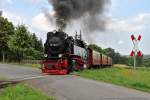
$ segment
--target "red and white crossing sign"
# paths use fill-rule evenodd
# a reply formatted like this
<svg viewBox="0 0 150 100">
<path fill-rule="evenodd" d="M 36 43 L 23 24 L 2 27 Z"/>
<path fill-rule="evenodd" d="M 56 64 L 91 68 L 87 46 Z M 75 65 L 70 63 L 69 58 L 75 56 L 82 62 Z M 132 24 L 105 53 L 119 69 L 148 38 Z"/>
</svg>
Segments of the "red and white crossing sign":
<svg viewBox="0 0 150 100">
<path fill-rule="evenodd" d="M 139 50 L 138 45 L 141 39 L 141 35 L 139 35 L 137 39 L 136 39 L 134 35 L 132 33 L 131 38 L 134 45 L 134 47 L 130 54 L 130 56 L 134 57 L 137 53 L 138 57 L 141 57 L 142 56 L 142 52 Z"/>
<path fill-rule="evenodd" d="M 134 70 L 136 66 L 136 56 L 137 54 L 139 58 L 140 57 L 142 56 L 142 52 L 139 50 L 138 45 L 141 39 L 141 35 L 140 34 L 136 40 L 136 38 L 132 33 L 131 38 L 134 45 L 134 47 L 132 51 L 131 52 L 130 56 L 134 57 Z"/>
</svg>

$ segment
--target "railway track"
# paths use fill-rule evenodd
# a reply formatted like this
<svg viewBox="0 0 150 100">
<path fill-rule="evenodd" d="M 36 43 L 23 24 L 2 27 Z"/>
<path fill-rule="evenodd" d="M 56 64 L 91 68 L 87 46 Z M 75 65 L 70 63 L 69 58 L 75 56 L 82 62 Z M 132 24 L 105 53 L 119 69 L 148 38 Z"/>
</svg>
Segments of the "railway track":
<svg viewBox="0 0 150 100">
<path fill-rule="evenodd" d="M 0 89 L 3 88 L 8 87 L 10 85 L 14 85 L 20 83 L 20 81 L 0 81 Z"/>
<path fill-rule="evenodd" d="M 2 88 L 6 87 L 10 85 L 14 85 L 28 80 L 38 79 L 39 78 L 48 77 L 48 75 L 42 75 L 40 76 L 36 76 L 24 78 L 19 79 L 15 79 L 3 81 L 0 81 L 0 88 Z"/>
</svg>

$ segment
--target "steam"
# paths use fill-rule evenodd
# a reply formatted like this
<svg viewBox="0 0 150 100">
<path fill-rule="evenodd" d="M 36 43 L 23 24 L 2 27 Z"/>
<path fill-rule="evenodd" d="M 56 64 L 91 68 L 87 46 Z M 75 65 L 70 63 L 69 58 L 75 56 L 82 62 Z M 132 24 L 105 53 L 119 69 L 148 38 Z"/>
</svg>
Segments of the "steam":
<svg viewBox="0 0 150 100">
<path fill-rule="evenodd" d="M 56 25 L 60 27 L 62 28 L 60 29 L 64 29 L 69 26 L 67 25 L 70 23 L 74 20 L 79 20 L 82 25 L 82 30 L 93 31 L 101 30 L 99 31 L 105 30 L 106 23 L 107 19 L 105 15 L 105 11 L 107 11 L 107 7 L 109 6 L 110 2 L 110 0 L 48 0 L 49 2 L 53 7 L 53 9 L 55 13 L 53 17 L 55 18 Z M 46 18 L 47 16 L 50 20 L 52 18 L 47 14 L 46 13 Z"/>
</svg>

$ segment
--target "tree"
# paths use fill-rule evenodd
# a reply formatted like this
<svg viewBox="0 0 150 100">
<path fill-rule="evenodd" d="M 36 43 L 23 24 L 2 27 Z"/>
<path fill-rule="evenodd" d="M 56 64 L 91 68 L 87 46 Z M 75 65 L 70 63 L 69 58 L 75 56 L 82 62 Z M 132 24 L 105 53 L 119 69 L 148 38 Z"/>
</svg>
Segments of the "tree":
<svg viewBox="0 0 150 100">
<path fill-rule="evenodd" d="M 116 54 L 114 49 L 110 48 L 107 48 L 103 50 L 106 55 L 112 58 L 113 62 L 112 60 L 113 63 L 117 63 L 117 59 L 119 59 L 115 57 L 118 57 L 119 54 Z"/>
<path fill-rule="evenodd" d="M 111 48 L 106 48 L 108 49 L 104 49 L 105 54 L 112 58 L 113 59 L 113 63 L 116 64 L 128 64 L 128 58 L 124 56 L 123 57 L 120 53 L 116 52 L 115 51 L 115 50 Z"/>
<path fill-rule="evenodd" d="M 112 58 L 115 56 L 115 50 L 111 48 L 107 48 L 105 49 L 104 50 L 105 54 Z"/>
<path fill-rule="evenodd" d="M 32 39 L 32 47 L 36 49 L 38 48 L 38 39 L 35 34 L 34 32 L 31 37 Z"/>
<path fill-rule="evenodd" d="M 90 44 L 88 47 L 98 52 L 102 53 L 103 52 L 102 48 L 98 46 L 95 44 Z"/>
<path fill-rule="evenodd" d="M 31 59 L 32 60 L 37 59 L 41 59 L 43 54 L 42 55 L 43 49 L 43 47 L 42 40 L 38 40 L 38 39 L 35 34 L 31 34 L 27 29 L 25 26 L 26 25 L 20 25 L 16 27 L 15 32 L 15 33 L 11 38 L 9 42 L 10 53 L 9 57 L 11 62 L 13 58 L 14 61 L 19 61 L 19 62 L 24 59 L 29 59 L 27 60 Z"/>
<path fill-rule="evenodd" d="M 7 20 L 7 19 L 0 16 L 0 51 L 2 55 L 3 61 L 4 62 L 5 60 L 5 56 L 9 48 L 8 47 L 8 42 L 10 38 L 10 36 L 14 34 L 14 27 L 12 23 Z"/>
<path fill-rule="evenodd" d="M 150 58 L 146 58 L 148 59 L 144 59 L 144 66 L 149 67 L 150 67 Z"/>
<path fill-rule="evenodd" d="M 7 19 L 0 16 L 0 61 L 2 58 L 4 62 L 6 57 L 9 61 L 21 61 L 23 59 L 41 59 L 43 54 L 43 44 L 41 39 L 39 40 L 36 36 L 35 34 L 31 34 L 27 29 L 28 28 L 24 26 L 26 25 L 19 25 L 16 27 L 13 26 L 12 22 L 9 22 Z"/>
<path fill-rule="evenodd" d="M 42 39 L 38 40 L 38 45 L 39 45 L 37 50 L 43 52 L 44 49 Z"/>
<path fill-rule="evenodd" d="M 124 64 L 128 65 L 129 61 L 129 58 L 125 56 L 120 56 L 119 63 L 120 64 Z"/>
<path fill-rule="evenodd" d="M 1 17 L 3 12 L 0 10 L 0 17 Z"/>
<path fill-rule="evenodd" d="M 9 42 L 9 46 L 12 54 L 15 54 L 13 55 L 9 55 L 15 57 L 15 60 L 20 61 L 25 58 L 29 55 L 32 56 L 34 48 L 32 46 L 32 40 L 30 32 L 28 32 L 27 27 L 26 29 L 25 25 L 21 25 L 17 26 L 15 30 L 15 34 L 12 36 L 10 41 Z M 12 58 L 11 56 L 10 58 Z"/>
<path fill-rule="evenodd" d="M 34 47 L 36 51 L 37 50 L 43 52 L 43 46 L 42 39 L 38 40 L 38 39 L 35 34 L 36 33 L 33 33 L 32 38 L 32 43 L 33 49 Z"/>
<path fill-rule="evenodd" d="M 29 39 L 27 30 L 25 26 L 23 25 L 19 25 L 17 28 L 16 26 L 15 33 L 11 38 L 9 42 L 9 46 L 11 54 L 9 57 L 11 58 L 9 59 L 16 58 L 13 60 L 21 61 L 22 58 L 23 60 L 25 48 L 28 48 L 29 46 L 29 40 L 28 42 Z"/>
</svg>

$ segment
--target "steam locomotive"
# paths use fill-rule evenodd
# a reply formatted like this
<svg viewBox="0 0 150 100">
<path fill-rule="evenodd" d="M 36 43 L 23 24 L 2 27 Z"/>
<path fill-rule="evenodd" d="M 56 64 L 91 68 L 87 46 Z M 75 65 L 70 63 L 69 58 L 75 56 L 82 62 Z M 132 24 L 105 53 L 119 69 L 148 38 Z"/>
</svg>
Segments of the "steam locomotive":
<svg viewBox="0 0 150 100">
<path fill-rule="evenodd" d="M 97 52 L 89 48 L 88 47 L 84 41 L 82 39 L 81 32 L 80 35 L 77 35 L 77 32 L 74 38 L 71 36 L 67 36 L 69 35 L 64 32 L 60 31 L 54 31 L 52 32 L 48 32 L 47 35 L 47 39 L 45 45 L 44 43 L 45 50 L 44 57 L 45 57 L 43 61 L 42 62 L 42 71 L 43 73 L 52 74 L 59 74 L 61 75 L 68 74 L 73 71 L 76 70 L 76 71 L 85 69 L 86 68 L 93 68 L 105 66 L 111 66 L 112 64 L 112 59 L 109 57 L 103 54 Z"/>
</svg>

